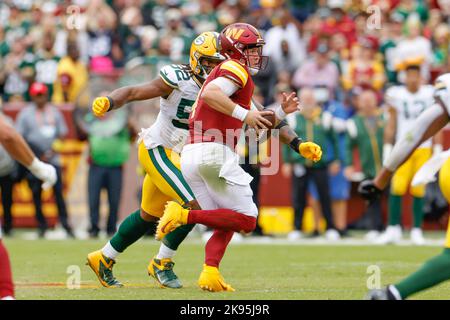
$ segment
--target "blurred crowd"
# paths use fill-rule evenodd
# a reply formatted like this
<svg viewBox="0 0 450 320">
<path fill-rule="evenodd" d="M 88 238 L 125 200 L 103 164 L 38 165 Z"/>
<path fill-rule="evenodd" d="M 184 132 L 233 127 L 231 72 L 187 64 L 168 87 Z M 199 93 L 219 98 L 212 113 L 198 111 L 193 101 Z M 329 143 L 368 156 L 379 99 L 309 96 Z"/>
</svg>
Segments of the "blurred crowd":
<svg viewBox="0 0 450 320">
<path fill-rule="evenodd" d="M 450 0 L 159 0 L 6 0 L 0 2 L 0 92 L 3 103 L 22 101 L 36 103 L 30 93 L 33 82 L 45 84 L 48 103 L 55 106 L 65 103 L 79 104 L 83 93 L 93 75 L 106 75 L 120 72 L 140 59 L 146 58 L 177 63 L 187 63 L 191 41 L 201 32 L 212 30 L 220 31 L 224 26 L 238 21 L 253 24 L 261 31 L 266 42 L 263 53 L 271 58 L 268 66 L 255 77 L 259 98 L 264 105 L 270 105 L 282 99 L 281 93 L 293 90 L 299 93 L 305 112 L 288 120 L 302 138 L 315 140 L 325 147 L 324 160 L 317 164 L 308 163 L 284 149 L 282 174 L 292 178 L 293 204 L 296 214 L 294 231 L 300 231 L 302 227 L 302 213 L 305 206 L 303 195 L 307 192 L 320 204 L 312 206 L 325 215 L 328 225 L 334 226 L 341 236 L 345 235 L 348 226 L 345 217 L 346 205 L 350 192 L 350 180 L 374 177 L 382 160 L 383 131 L 385 120 L 381 115 L 388 87 L 406 83 L 408 65 L 419 65 L 423 84 L 430 83 L 439 74 L 450 71 L 449 47 L 450 41 Z M 358 147 L 363 155 L 361 173 L 353 169 L 352 151 Z M 349 131 L 348 119 L 356 126 L 367 121 L 373 122 L 373 128 L 367 132 Z M 368 230 L 381 230 L 382 224 L 377 212 L 370 215 Z M 381 152 L 363 152 L 368 148 L 373 151 L 366 138 L 373 135 L 378 140 Z M 47 133 L 57 139 L 62 137 L 64 130 Z M 107 232 L 113 233 L 116 219 L 111 219 Z M 56 118 L 52 116 L 49 121 L 56 126 Z M 293 232 L 291 238 L 299 237 L 300 233 Z M 99 227 L 92 226 L 94 236 Z M 311 130 L 304 129 L 311 124 Z"/>
</svg>

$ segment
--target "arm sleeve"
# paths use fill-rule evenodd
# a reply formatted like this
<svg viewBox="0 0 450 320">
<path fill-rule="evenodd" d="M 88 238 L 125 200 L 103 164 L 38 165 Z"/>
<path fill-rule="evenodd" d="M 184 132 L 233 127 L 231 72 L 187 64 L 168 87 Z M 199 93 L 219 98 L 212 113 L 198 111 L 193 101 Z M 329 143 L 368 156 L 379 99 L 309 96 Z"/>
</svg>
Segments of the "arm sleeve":
<svg viewBox="0 0 450 320">
<path fill-rule="evenodd" d="M 212 84 L 213 84 L 217 86 L 229 97 L 233 95 L 238 89 L 239 91 L 239 86 L 233 81 L 223 76 L 217 78 L 213 80 L 207 85 Z"/>
</svg>

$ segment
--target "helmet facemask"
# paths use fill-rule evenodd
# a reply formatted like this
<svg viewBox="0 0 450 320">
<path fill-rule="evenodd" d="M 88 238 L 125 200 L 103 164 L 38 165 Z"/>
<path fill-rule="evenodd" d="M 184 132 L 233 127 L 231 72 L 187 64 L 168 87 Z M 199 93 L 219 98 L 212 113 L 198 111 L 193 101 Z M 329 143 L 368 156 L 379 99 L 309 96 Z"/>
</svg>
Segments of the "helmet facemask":
<svg viewBox="0 0 450 320">
<path fill-rule="evenodd" d="M 269 57 L 267 56 L 262 55 L 263 49 L 263 45 L 261 44 L 262 45 L 247 46 L 243 51 L 243 56 L 246 60 L 246 64 L 253 75 L 257 74 L 260 70 L 264 70 L 267 66 Z M 250 49 L 252 52 L 248 52 Z M 256 62 L 254 61 L 257 60 Z"/>
</svg>

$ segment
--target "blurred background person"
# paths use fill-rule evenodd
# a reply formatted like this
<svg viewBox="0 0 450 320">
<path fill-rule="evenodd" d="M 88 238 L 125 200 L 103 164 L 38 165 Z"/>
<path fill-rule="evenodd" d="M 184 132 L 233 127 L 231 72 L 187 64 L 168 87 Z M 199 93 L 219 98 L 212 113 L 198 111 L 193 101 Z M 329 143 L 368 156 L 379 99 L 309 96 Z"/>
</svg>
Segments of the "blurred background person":
<svg viewBox="0 0 450 320">
<path fill-rule="evenodd" d="M 385 233 L 375 241 L 380 244 L 396 243 L 402 239 L 402 231 L 401 227 L 402 223 L 402 198 L 409 190 L 413 198 L 412 210 L 413 214 L 413 227 L 411 230 L 411 241 L 417 245 L 423 245 L 425 242 L 421 228 L 423 220 L 423 213 L 425 190 L 425 185 L 410 187 L 410 184 L 415 174 L 426 161 L 432 156 L 433 150 L 433 139 L 430 138 L 419 146 L 406 162 L 397 170 L 392 179 L 389 200 L 389 222 Z M 424 111 L 433 104 L 435 91 L 432 85 L 422 85 L 421 65 L 414 64 L 406 65 L 405 76 L 405 85 L 395 86 L 388 89 L 385 95 L 385 100 L 389 117 L 385 130 L 385 141 L 383 153 L 384 159 L 387 159 L 396 141 L 402 138 L 411 128 L 416 118 Z M 437 135 L 434 139 L 440 141 L 436 146 L 436 155 L 442 151 L 442 135 Z"/>
<path fill-rule="evenodd" d="M 54 91 L 52 101 L 59 104 L 64 103 L 75 103 L 82 90 L 88 85 L 89 77 L 88 70 L 83 61 L 81 61 L 77 43 L 75 42 L 69 42 L 67 46 L 67 51 L 68 55 L 59 61 L 57 69 L 57 78 L 54 84 Z"/>
<path fill-rule="evenodd" d="M 87 186 L 87 193 L 89 205 L 90 227 L 88 231 L 91 238 L 95 238 L 99 236 L 100 228 L 99 224 L 100 214 L 100 199 L 101 191 L 106 190 L 108 197 L 108 215 L 106 225 L 106 233 L 110 237 L 116 233 L 117 229 L 118 212 L 120 205 L 123 180 L 123 166 L 129 157 L 132 141 L 137 133 L 135 128 L 131 121 L 129 112 L 125 108 L 108 113 L 103 118 L 97 118 L 90 112 L 86 114 L 82 123 L 78 123 L 83 135 L 86 135 L 89 143 L 89 168 Z"/>
<path fill-rule="evenodd" d="M 34 82 L 30 88 L 30 95 L 33 100 L 33 104 L 21 110 L 17 117 L 16 126 L 18 132 L 22 134 L 25 140 L 36 155 L 41 160 L 49 163 L 56 168 L 57 176 L 57 181 L 53 188 L 58 213 L 59 221 L 69 237 L 74 237 L 73 232 L 68 220 L 68 215 L 63 192 L 62 172 L 59 153 L 56 150 L 61 143 L 60 139 L 64 139 L 68 131 L 63 115 L 55 106 L 49 103 L 48 96 L 48 89 L 46 85 L 42 83 Z M 36 217 L 38 224 L 38 233 L 39 237 L 44 237 L 48 227 L 47 222 L 42 209 L 42 184 L 40 180 L 30 173 L 26 176 L 29 185 L 32 191 Z"/>
<path fill-rule="evenodd" d="M 383 155 L 383 147 L 385 122 L 382 110 L 379 108 L 376 93 L 372 90 L 366 89 L 357 94 L 357 113 L 347 121 L 346 148 L 345 168 L 344 175 L 351 181 L 359 181 L 372 178 L 381 170 Z M 348 226 L 352 229 L 361 229 L 370 231 L 366 235 L 367 240 L 373 240 L 379 233 L 383 227 L 381 207 L 381 198 L 370 203 L 365 212 L 357 221 Z M 353 152 L 355 148 L 358 152 L 361 165 L 362 176 L 358 176 L 354 166 L 354 161 Z"/>
<path fill-rule="evenodd" d="M 329 90 L 328 97 L 332 98 L 335 96 L 335 92 L 339 84 L 339 72 L 335 63 L 330 60 L 329 53 L 329 46 L 325 43 L 320 43 L 315 50 L 313 57 L 301 65 L 294 73 L 292 79 L 292 85 L 297 89 L 304 87 L 323 87 Z"/>
<path fill-rule="evenodd" d="M 294 240 L 302 237 L 302 228 L 303 216 L 306 205 L 308 181 L 313 180 L 316 186 L 323 215 L 326 221 L 326 231 L 325 235 L 328 240 L 336 240 L 340 238 L 339 234 L 335 229 L 332 212 L 329 185 L 329 179 L 328 168 L 329 164 L 335 160 L 328 157 L 327 143 L 327 139 L 333 142 L 332 146 L 335 150 L 334 155 L 337 155 L 336 149 L 337 147 L 331 124 L 331 115 L 324 113 L 322 109 L 317 103 L 314 96 L 314 91 L 310 88 L 303 88 L 299 93 L 299 98 L 302 103 L 302 111 L 287 118 L 289 125 L 293 128 L 297 135 L 306 141 L 314 141 L 322 146 L 323 154 L 321 160 L 315 163 L 305 159 L 293 153 L 287 148 L 283 148 L 283 172 L 286 177 L 292 174 L 292 202 L 294 209 L 294 230 L 288 236 L 289 239 Z"/>
</svg>

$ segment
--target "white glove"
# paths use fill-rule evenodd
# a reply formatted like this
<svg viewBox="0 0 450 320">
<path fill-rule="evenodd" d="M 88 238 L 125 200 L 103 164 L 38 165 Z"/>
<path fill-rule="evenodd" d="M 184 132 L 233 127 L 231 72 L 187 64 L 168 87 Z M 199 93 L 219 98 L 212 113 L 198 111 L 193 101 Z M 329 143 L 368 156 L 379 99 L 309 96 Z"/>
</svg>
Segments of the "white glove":
<svg viewBox="0 0 450 320">
<path fill-rule="evenodd" d="M 34 176 L 43 181 L 42 188 L 45 190 L 50 188 L 55 184 L 57 180 L 57 176 L 56 169 L 51 165 L 43 162 L 36 158 L 35 158 L 30 166 L 28 166 L 28 169 Z"/>
</svg>

